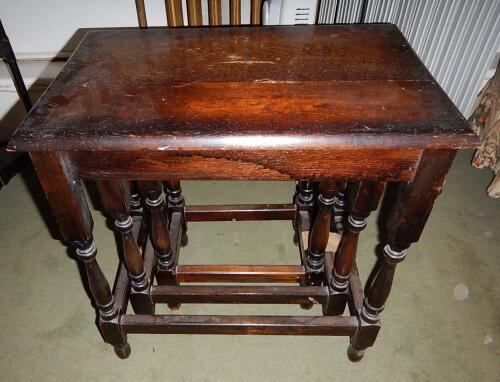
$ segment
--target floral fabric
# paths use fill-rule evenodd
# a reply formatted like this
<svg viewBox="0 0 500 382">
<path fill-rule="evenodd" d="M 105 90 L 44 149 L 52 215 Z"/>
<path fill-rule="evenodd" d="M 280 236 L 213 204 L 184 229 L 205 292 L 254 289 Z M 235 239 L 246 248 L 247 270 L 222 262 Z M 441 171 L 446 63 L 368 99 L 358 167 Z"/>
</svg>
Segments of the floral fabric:
<svg viewBox="0 0 500 382">
<path fill-rule="evenodd" d="M 480 168 L 489 167 L 494 171 L 495 177 L 488 189 L 488 194 L 493 197 L 500 197 L 500 74 L 498 68 L 495 76 L 490 80 L 481 92 L 478 97 L 475 110 L 469 120 L 473 129 L 479 136 L 481 140 L 481 146 L 475 152 L 472 162 L 473 166 Z"/>
</svg>

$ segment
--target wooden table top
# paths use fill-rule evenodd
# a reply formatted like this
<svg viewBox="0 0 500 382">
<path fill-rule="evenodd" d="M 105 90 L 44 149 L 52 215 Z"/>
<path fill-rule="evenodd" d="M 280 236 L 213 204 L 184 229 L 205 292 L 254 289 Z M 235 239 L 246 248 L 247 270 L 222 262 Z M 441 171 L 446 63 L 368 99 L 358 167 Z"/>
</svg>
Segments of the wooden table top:
<svg viewBox="0 0 500 382">
<path fill-rule="evenodd" d="M 18 129 L 10 143 L 10 150 L 29 151 L 61 151 L 204 150 L 324 148 L 334 147 L 357 148 L 370 147 L 387 148 L 460 148 L 476 146 L 477 139 L 465 120 L 418 58 L 397 28 L 390 24 L 367 24 L 361 25 L 321 26 L 152 29 L 121 29 L 89 32 L 61 72 Z"/>
</svg>

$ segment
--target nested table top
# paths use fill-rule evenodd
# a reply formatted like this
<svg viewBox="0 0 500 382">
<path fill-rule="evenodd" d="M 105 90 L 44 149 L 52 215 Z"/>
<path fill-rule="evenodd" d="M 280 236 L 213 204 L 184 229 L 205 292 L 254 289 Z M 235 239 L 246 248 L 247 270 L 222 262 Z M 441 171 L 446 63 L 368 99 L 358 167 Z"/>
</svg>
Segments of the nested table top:
<svg viewBox="0 0 500 382">
<path fill-rule="evenodd" d="M 165 29 L 122 29 L 89 32 L 61 72 L 15 133 L 10 144 L 11 149 L 27 151 L 89 151 L 131 151 L 268 149 L 385 147 L 396 148 L 460 148 L 475 145 L 477 140 L 464 119 L 418 58 L 397 28 L 389 24 L 366 25 Z"/>
</svg>

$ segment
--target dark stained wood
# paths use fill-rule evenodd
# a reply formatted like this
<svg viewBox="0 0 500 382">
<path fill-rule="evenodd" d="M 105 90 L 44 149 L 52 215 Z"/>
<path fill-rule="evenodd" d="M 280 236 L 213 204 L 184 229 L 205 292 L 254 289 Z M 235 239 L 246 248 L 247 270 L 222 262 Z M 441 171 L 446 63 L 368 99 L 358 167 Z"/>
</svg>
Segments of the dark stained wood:
<svg viewBox="0 0 500 382">
<path fill-rule="evenodd" d="M 222 17 L 221 4 L 221 0 L 208 0 L 208 4 L 209 22 L 210 26 L 217 26 L 222 25 Z"/>
<path fill-rule="evenodd" d="M 122 152 L 118 151 L 102 152 L 83 151 L 67 153 L 67 157 L 73 164 L 73 170 L 79 177 L 91 179 L 123 178 L 136 179 L 158 179 L 172 177 L 181 177 L 185 179 L 214 180 L 233 179 L 266 179 L 279 180 L 302 179 L 306 178 L 320 180 L 327 178 L 352 179 L 397 180 L 410 180 L 420 157 L 420 150 L 341 149 L 322 150 L 318 149 L 288 150 L 279 152 L 261 149 L 252 153 L 241 151 L 222 152 L 218 154 L 199 151 L 195 152 L 179 152 L 175 154 L 159 152 Z"/>
<path fill-rule="evenodd" d="M 166 190 L 165 191 L 168 197 L 167 201 L 169 207 L 183 207 L 185 203 L 184 198 L 182 194 L 182 190 L 179 179 L 173 178 L 165 181 Z"/>
<path fill-rule="evenodd" d="M 177 285 L 178 281 L 176 271 L 176 265 L 178 264 L 182 240 L 183 228 L 183 216 L 181 212 L 175 212 L 171 214 L 170 227 L 170 231 L 171 259 L 172 265 L 169 267 L 157 266 L 156 273 L 156 279 L 159 285 Z"/>
<path fill-rule="evenodd" d="M 374 344 L 380 327 L 380 314 L 384 308 L 392 287 L 396 265 L 405 258 L 407 248 L 419 239 L 437 196 L 441 193 L 445 177 L 456 154 L 456 150 L 424 150 L 414 177 L 410 182 L 401 184 L 392 200 L 392 208 L 385 221 L 387 228 L 385 236 L 386 243 L 383 249 L 383 257 L 381 265 L 374 270 L 375 272 L 368 287 L 360 316 L 360 328 L 352 339 L 348 354 L 351 360 L 357 361 L 362 357 L 364 350 Z"/>
<path fill-rule="evenodd" d="M 162 185 L 160 182 L 148 181 L 141 181 L 137 183 L 145 199 L 145 203 L 150 213 L 150 231 L 151 241 L 156 255 L 158 259 L 158 267 L 168 272 L 172 272 L 175 266 L 174 256 L 172 252 L 167 216 L 165 212 L 165 202 L 162 193 Z"/>
<path fill-rule="evenodd" d="M 406 254 L 406 250 L 402 250 L 386 245 L 384 248 L 384 260 L 373 278 L 363 303 L 360 314 L 360 326 L 355 336 L 351 337 L 351 343 L 348 350 L 348 355 L 351 361 L 357 362 L 364 355 L 364 350 L 368 347 L 373 346 L 380 328 L 380 314 L 384 308 L 392 286 L 395 272 L 396 264 L 403 260 Z"/>
<path fill-rule="evenodd" d="M 366 226 L 366 219 L 372 211 L 376 210 L 385 187 L 385 183 L 374 181 L 366 180 L 361 182 L 351 183 L 348 191 L 350 202 L 350 214 L 347 220 L 347 228 L 343 234 L 336 253 L 334 266 L 332 270 L 332 276 L 330 280 L 331 297 L 327 305 L 324 306 L 324 314 L 329 315 L 341 315 L 345 309 L 348 297 L 348 288 L 352 270 L 355 264 L 359 234 Z"/>
<path fill-rule="evenodd" d="M 188 243 L 187 228 L 187 223 L 185 213 L 185 202 L 184 198 L 182 194 L 182 190 L 180 180 L 176 178 L 171 178 L 165 182 L 166 191 L 167 197 L 168 215 L 170 220 L 173 212 L 176 211 L 182 213 L 182 240 L 181 245 L 185 247 Z"/>
<path fill-rule="evenodd" d="M 52 212 L 57 222 L 58 227 L 63 239 L 68 242 L 86 242 L 92 239 L 93 222 L 82 187 L 81 182 L 74 178 L 68 169 L 61 156 L 53 152 L 51 153 L 30 153 L 31 159 L 34 166 Z"/>
<path fill-rule="evenodd" d="M 163 285 L 161 286 L 153 286 L 151 292 L 151 298 L 156 303 L 220 303 L 224 304 L 228 303 L 251 304 L 291 304 L 322 303 L 326 302 L 328 295 L 328 287 L 310 286 L 311 287 L 295 286 L 209 286 L 205 285 L 201 286 L 171 286 Z"/>
<path fill-rule="evenodd" d="M 320 193 L 317 200 L 318 206 L 318 210 L 316 214 L 312 228 L 309 235 L 309 242 L 306 254 L 306 260 L 305 264 L 306 270 L 306 284 L 311 285 L 319 285 L 323 282 L 324 276 L 324 258 L 330 232 L 330 227 L 331 211 L 336 198 L 337 192 L 345 188 L 345 182 L 339 181 L 326 181 L 320 183 Z"/>
<path fill-rule="evenodd" d="M 179 261 L 180 250 L 183 238 L 185 232 L 183 227 L 184 225 L 184 214 L 178 211 L 171 214 L 170 227 L 170 234 L 172 265 L 169 269 L 160 265 L 156 269 L 156 280 L 159 285 L 177 285 L 178 283 L 176 270 L 176 266 Z M 180 304 L 175 303 L 167 304 L 171 310 L 176 310 L 180 308 Z"/>
<path fill-rule="evenodd" d="M 404 248 L 419 240 L 426 222 L 429 216 L 436 198 L 441 193 L 445 178 L 456 154 L 456 150 L 424 150 L 421 157 L 417 170 L 411 182 L 400 184 L 391 212 L 386 221 L 387 231 L 387 242 L 396 244 Z"/>
<path fill-rule="evenodd" d="M 172 248 L 175 264 L 178 264 L 178 261 L 180 253 L 180 249 L 182 245 L 183 225 L 183 214 L 180 212 L 174 212 L 171 216 L 170 229 L 170 233 Z"/>
<path fill-rule="evenodd" d="M 202 15 L 201 0 L 188 0 L 186 1 L 188 17 L 188 22 L 189 26 L 199 26 L 203 25 Z"/>
<path fill-rule="evenodd" d="M 101 316 L 98 321 L 98 325 L 101 333 L 106 343 L 113 345 L 115 353 L 119 358 L 124 359 L 128 358 L 131 352 L 131 348 L 127 340 L 127 334 L 123 330 L 120 324 L 119 320 L 119 316 L 109 320 L 105 320 Z"/>
<path fill-rule="evenodd" d="M 96 182 L 99 193 L 101 203 L 106 213 L 109 214 L 114 219 L 130 214 L 130 209 L 131 191 L 129 182 L 117 180 L 119 181 L 98 181 Z"/>
<path fill-rule="evenodd" d="M 113 289 L 113 293 L 115 300 L 115 305 L 120 313 L 121 314 L 125 314 L 127 310 L 129 297 L 129 284 L 128 272 L 124 264 L 120 262 L 117 272 Z M 135 239 L 138 240 L 142 223 L 142 219 L 134 216 L 134 221 L 133 234 Z M 147 265 L 148 263 L 146 253 L 144 257 L 145 262 L 146 274 L 148 281 L 151 272 Z"/>
<path fill-rule="evenodd" d="M 137 182 L 138 189 L 144 199 L 151 201 L 149 202 L 156 201 L 162 198 L 163 186 L 161 182 L 154 180 L 149 181 L 143 181 Z"/>
<path fill-rule="evenodd" d="M 107 214 L 114 220 L 115 229 L 120 235 L 122 239 L 123 256 L 132 281 L 132 288 L 136 291 L 146 290 L 148 286 L 145 279 L 145 275 L 141 251 L 136 236 L 133 235 L 134 221 L 129 211 L 130 189 L 128 183 L 117 181 L 99 181 L 97 183 L 101 201 Z"/>
<path fill-rule="evenodd" d="M 300 247 L 300 236 L 302 231 L 310 230 L 310 223 L 313 219 L 313 213 L 315 209 L 315 201 L 317 197 L 317 182 L 309 181 L 296 181 L 296 191 L 293 200 L 296 207 L 296 213 L 293 221 L 294 235 L 293 237 L 294 243 Z M 305 219 L 306 214 L 308 218 Z M 304 218 L 301 217 L 302 214 Z"/>
<path fill-rule="evenodd" d="M 89 33 L 68 63 L 19 128 L 9 146 L 11 150 L 29 150 L 63 236 L 76 250 L 78 258 L 84 263 L 100 317 L 98 323 L 105 341 L 113 345 L 118 356 L 125 359 L 131 352 L 125 333 L 276 334 L 343 335 L 352 337 L 347 356 L 354 362 L 361 358 L 365 349 L 373 345 L 380 329 L 380 316 L 392 287 L 396 264 L 403 259 L 410 244 L 418 240 L 457 149 L 477 146 L 477 139 L 453 104 L 430 75 L 394 25 L 359 25 L 247 28 L 202 28 L 98 31 Z M 302 266 L 279 266 L 177 265 L 189 221 L 275 219 L 293 220 Z M 299 182 L 293 205 L 185 206 L 180 182 L 189 179 L 292 179 Z M 114 219 L 122 237 L 128 276 L 121 266 L 113 295 L 95 258 L 96 252 L 92 239 L 92 221 L 80 182 L 86 178 L 97 180 L 105 209 Z M 297 303 L 306 308 L 321 302 L 325 316 L 188 316 L 154 315 L 154 302 L 166 302 L 172 310 L 185 303 Z M 355 263 L 358 235 L 371 211 L 376 210 L 385 182 L 399 182 L 390 212 L 386 215 L 383 259 L 367 286 L 365 298 Z M 177 285 L 181 282 L 299 282 L 299 286 Z M 183 26 L 181 0 L 165 0 L 170 26 Z M 333 215 L 335 230 L 344 232 L 337 253 L 326 252 Z M 151 310 L 134 310 L 148 314 L 124 315 L 129 296 L 133 304 L 140 296 Z M 200 0 L 187 1 L 190 25 L 200 25 Z M 241 2 L 231 0 L 231 24 L 241 24 Z M 209 1 L 211 23 L 220 23 L 220 1 Z M 343 194 L 350 214 L 346 225 L 342 204 L 335 198 Z M 142 198 L 130 196 L 129 180 L 140 189 Z M 251 22 L 256 23 L 257 1 L 253 1 Z M 339 317 L 348 302 L 351 315 Z M 149 286 L 142 290 L 137 274 Z M 168 206 L 163 198 L 163 181 L 166 187 Z M 309 231 L 309 244 L 304 243 L 305 231 Z"/>
<path fill-rule="evenodd" d="M 76 254 L 78 259 L 84 264 L 89 286 L 100 315 L 105 320 L 109 320 L 114 318 L 118 315 L 118 311 L 114 304 L 114 298 L 112 294 L 111 289 L 107 280 L 96 260 L 96 255 L 97 251 L 93 241 L 88 241 L 90 242 L 78 244 L 76 248 Z"/>
<path fill-rule="evenodd" d="M 101 201 L 105 210 L 114 221 L 115 230 L 121 235 L 124 262 L 128 271 L 131 284 L 131 301 L 135 312 L 139 314 L 154 314 L 154 309 L 149 297 L 149 284 L 144 267 L 141 250 L 137 241 L 138 237 L 138 232 L 134 233 L 134 220 L 130 213 L 130 183 L 122 181 L 98 181 L 97 184 Z"/>
<path fill-rule="evenodd" d="M 105 341 L 113 345 L 118 355 L 127 358 L 129 351 L 126 335 L 117 323 L 120 312 L 115 303 L 109 284 L 96 259 L 97 251 L 92 238 L 93 221 L 82 189 L 81 182 L 74 178 L 64 162 L 63 158 L 57 153 L 32 153 L 31 157 L 41 184 L 64 240 L 75 249 L 77 258 L 84 266 L 90 290 L 99 313 L 98 325 Z M 120 304 L 125 302 L 121 299 Z"/>
<path fill-rule="evenodd" d="M 333 207 L 332 214 L 330 229 L 331 232 L 335 232 L 341 234 L 344 232 L 346 221 L 346 209 L 345 211 L 346 203 L 345 190 L 343 190 L 338 192 L 336 201 Z"/>
<path fill-rule="evenodd" d="M 87 241 L 89 242 L 76 244 L 76 256 L 84 265 L 90 289 L 99 314 L 97 322 L 104 340 L 115 347 L 115 353 L 121 358 L 127 358 L 130 353 L 130 347 L 127 342 L 127 337 L 118 322 L 120 313 L 119 308 L 115 305 L 115 301 L 108 282 L 96 260 L 96 256 L 97 250 L 92 241 Z"/>
<path fill-rule="evenodd" d="M 297 209 L 302 210 L 309 210 L 313 206 L 314 202 L 314 198 L 315 182 L 307 181 L 297 181 L 297 193 L 296 198 Z"/>
<path fill-rule="evenodd" d="M 155 276 L 156 263 L 156 259 L 152 245 L 151 240 L 147 240 L 147 241 L 144 246 L 143 252 L 144 266 L 146 273 L 146 279 L 149 280 L 150 285 L 153 285 L 153 281 Z"/>
<path fill-rule="evenodd" d="M 437 197 L 441 193 L 445 177 L 456 154 L 456 150 L 425 150 L 414 178 L 411 182 L 401 184 L 394 199 L 391 213 L 387 218 L 387 243 L 384 248 L 384 261 L 373 279 L 368 291 L 364 310 L 367 320 L 378 321 L 378 312 L 382 311 L 391 289 L 396 264 L 404 259 L 407 248 L 413 243 L 418 241 Z"/>
<path fill-rule="evenodd" d="M 295 223 L 297 227 L 297 231 L 296 232 L 298 235 L 296 242 L 298 246 L 301 264 L 305 266 L 307 262 L 306 255 L 306 249 L 308 243 L 304 242 L 304 236 L 302 235 L 302 231 L 310 231 L 312 224 L 308 211 L 298 210 L 296 218 L 297 219 Z"/>
<path fill-rule="evenodd" d="M 120 262 L 115 280 L 115 284 L 113 289 L 113 293 L 115 300 L 115 304 L 120 314 L 126 314 L 128 305 L 129 297 L 129 281 L 126 268 L 124 264 Z"/>
<path fill-rule="evenodd" d="M 358 317 L 361 313 L 362 308 L 364 299 L 364 293 L 362 283 L 360 279 L 359 273 L 356 264 L 351 273 L 351 277 L 349 281 L 349 295 L 348 302 L 350 314 Z"/>
<path fill-rule="evenodd" d="M 379 182 L 366 179 L 360 182 L 350 182 L 348 189 L 348 196 L 350 208 L 350 213 L 364 218 L 366 219 L 373 211 L 377 210 L 379 203 L 385 188 L 384 182 Z"/>
<path fill-rule="evenodd" d="M 228 334 L 251 335 L 319 335 L 338 336 L 353 335 L 358 325 L 356 317 L 323 317 L 301 316 L 209 316 L 197 315 L 193 316 L 161 315 L 150 316 L 146 315 L 126 315 L 121 318 L 121 326 L 126 333 L 177 334 Z"/>
<path fill-rule="evenodd" d="M 363 306 L 364 296 L 363 286 L 360 277 L 356 264 L 354 264 L 349 281 L 347 299 L 349 310 L 350 315 L 353 316 L 359 317 Z M 325 254 L 325 270 L 327 278 L 326 282 L 330 284 L 332 276 L 332 272 L 333 266 L 335 259 L 335 253 L 327 251 Z M 326 304 L 323 304 L 324 311 L 327 310 Z M 329 301 L 332 296 L 330 295 Z"/>
<path fill-rule="evenodd" d="M 134 216 L 142 216 L 143 210 L 142 201 L 139 192 L 136 192 L 136 190 L 134 190 L 130 197 L 130 213 Z"/>
<path fill-rule="evenodd" d="M 365 321 L 372 322 L 379 322 L 379 315 L 382 311 L 389 296 L 393 281 L 397 263 L 405 259 L 406 251 L 407 250 L 395 248 L 390 245 L 386 245 L 384 248 L 384 260 L 378 270 L 369 287 L 362 311 L 362 316 Z"/>
<path fill-rule="evenodd" d="M 303 266 L 297 265 L 178 265 L 177 270 L 177 279 L 180 283 L 185 282 L 228 282 L 232 283 L 236 282 L 241 283 L 249 282 L 256 283 L 300 283 L 304 277 L 304 270 Z"/>
<path fill-rule="evenodd" d="M 382 25 L 210 28 L 101 31 L 90 32 L 44 96 L 18 130 L 10 144 L 10 149 L 34 151 L 43 150 L 147 150 L 161 153 L 200 150 L 207 157 L 238 161 L 238 155 L 250 157 L 266 149 L 274 152 L 276 158 L 286 158 L 291 150 L 303 152 L 309 148 L 313 152 L 332 149 L 356 149 L 369 147 L 400 148 L 458 148 L 475 146 L 479 141 L 464 119 L 410 48 L 407 42 L 394 25 Z M 310 166 L 321 162 L 310 156 Z M 144 50 L 149 53 L 144 61 Z"/>
<path fill-rule="evenodd" d="M 295 206 L 292 204 L 251 204 L 247 205 L 193 205 L 185 207 L 185 212 L 187 221 L 195 221 L 199 222 L 204 221 L 229 221 L 234 220 L 238 221 L 269 220 L 292 220 L 295 215 Z"/>
</svg>

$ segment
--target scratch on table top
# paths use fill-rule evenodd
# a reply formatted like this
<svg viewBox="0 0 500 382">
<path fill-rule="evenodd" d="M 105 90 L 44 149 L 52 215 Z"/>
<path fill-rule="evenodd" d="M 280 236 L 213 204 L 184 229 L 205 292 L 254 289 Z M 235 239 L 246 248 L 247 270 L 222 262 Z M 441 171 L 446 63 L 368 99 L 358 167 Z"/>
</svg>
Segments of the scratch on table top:
<svg viewBox="0 0 500 382">
<path fill-rule="evenodd" d="M 297 81 L 283 80 L 262 79 L 261 79 L 257 79 L 252 82 L 257 83 L 267 83 L 271 84 L 278 83 L 289 83 L 289 84 L 293 83 L 297 83 Z"/>
<path fill-rule="evenodd" d="M 231 61 L 222 61 L 219 63 L 226 64 L 245 64 L 249 65 L 254 64 L 277 64 L 273 61 L 255 60 L 235 60 Z"/>
<path fill-rule="evenodd" d="M 179 88 L 191 85 L 197 83 L 201 82 L 199 81 L 201 80 L 197 80 L 193 81 L 186 83 L 178 85 L 173 85 L 173 87 Z"/>
</svg>

